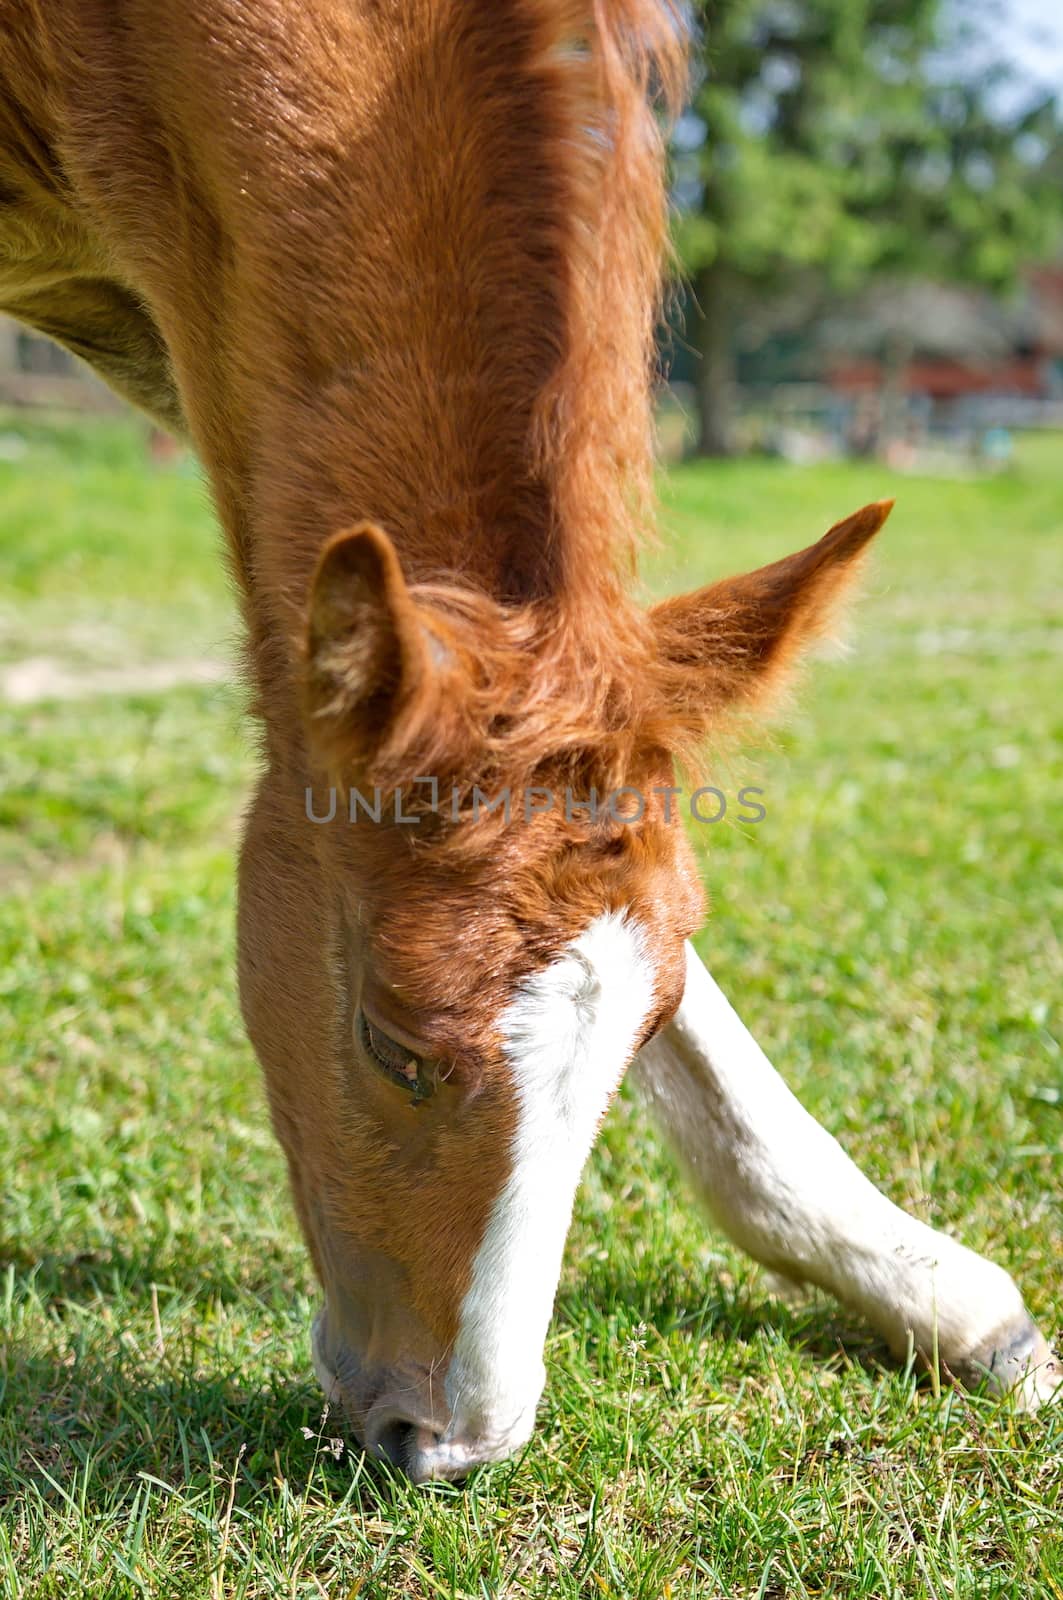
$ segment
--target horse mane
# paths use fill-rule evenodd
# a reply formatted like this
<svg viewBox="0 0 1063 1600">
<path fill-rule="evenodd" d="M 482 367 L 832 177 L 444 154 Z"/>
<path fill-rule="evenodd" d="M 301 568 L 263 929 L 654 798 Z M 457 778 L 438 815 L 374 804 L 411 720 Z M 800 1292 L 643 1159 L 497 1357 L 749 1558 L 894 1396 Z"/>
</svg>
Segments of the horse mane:
<svg viewBox="0 0 1063 1600">
<path fill-rule="evenodd" d="M 631 570 L 652 503 L 655 343 L 667 225 L 663 132 L 654 104 L 676 110 L 686 81 L 685 27 L 674 0 L 509 0 L 502 8 L 524 19 L 532 34 L 530 56 L 545 104 L 544 154 L 562 172 L 563 357 L 540 395 L 532 429 L 538 468 L 553 481 L 556 517 L 568 550 L 564 579 L 579 590 L 581 576 L 611 562 Z"/>
<path fill-rule="evenodd" d="M 462 5 L 419 10 L 422 59 L 435 63 L 435 97 L 423 100 L 426 129 L 439 128 L 441 106 L 453 124 L 447 147 L 436 156 L 440 188 L 428 212 L 444 190 L 452 195 L 456 237 L 432 242 L 446 266 L 436 312 L 450 317 L 445 335 L 431 323 L 431 288 L 420 310 L 421 384 L 396 374 L 383 393 L 392 414 L 380 463 L 404 447 L 423 461 L 421 482 L 385 470 L 359 502 L 394 539 L 415 600 L 451 659 L 467 663 L 463 698 L 426 694 L 377 756 L 374 772 L 386 783 L 415 768 L 479 781 L 483 774 L 529 777 L 545 760 L 583 755 L 604 773 L 619 774 L 642 741 L 675 741 L 649 691 L 655 645 L 647 618 L 626 592 L 643 536 L 652 524 L 656 342 L 668 216 L 663 120 L 681 101 L 686 72 L 686 29 L 676 0 L 463 0 Z M 325 741 L 334 770 L 343 770 L 342 720 L 329 718 Z M 395 248 L 409 256 L 409 235 L 399 235 Z"/>
</svg>

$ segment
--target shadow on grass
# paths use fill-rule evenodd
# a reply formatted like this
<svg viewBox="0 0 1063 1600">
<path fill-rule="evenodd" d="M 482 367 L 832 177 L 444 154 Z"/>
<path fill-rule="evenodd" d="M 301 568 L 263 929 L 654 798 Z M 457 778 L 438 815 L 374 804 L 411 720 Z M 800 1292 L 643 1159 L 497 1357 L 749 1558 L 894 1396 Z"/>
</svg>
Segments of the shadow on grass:
<svg viewBox="0 0 1063 1600">
<path fill-rule="evenodd" d="M 306 1294 L 309 1286 L 305 1275 L 295 1284 L 292 1269 L 301 1263 L 295 1252 L 284 1240 L 270 1241 L 255 1253 L 249 1270 L 246 1251 L 238 1255 L 218 1249 L 189 1248 L 187 1239 L 154 1248 L 148 1240 L 145 1249 L 130 1251 L 111 1240 L 106 1248 L 66 1254 L 52 1253 L 38 1254 L 22 1242 L 0 1242 L 0 1271 L 13 1266 L 20 1290 L 30 1290 L 53 1313 L 61 1316 L 65 1307 L 78 1307 L 127 1296 L 138 1302 L 152 1285 L 182 1295 L 231 1305 L 249 1296 L 277 1302 L 282 1294 Z"/>
<path fill-rule="evenodd" d="M 260 1314 L 263 1302 L 232 1278 L 219 1257 L 181 1256 L 179 1274 L 173 1261 L 147 1249 L 142 1257 L 115 1247 L 111 1252 L 16 1262 L 16 1300 L 30 1291 L 53 1316 L 85 1326 L 54 1355 L 0 1346 L 0 1503 L 32 1485 L 52 1504 L 73 1491 L 86 1507 L 101 1509 L 132 1498 L 144 1476 L 173 1486 L 184 1500 L 227 1498 L 232 1483 L 236 1507 L 311 1493 L 337 1503 L 351 1491 L 355 1477 L 366 1504 L 385 1513 L 402 1492 L 390 1470 L 370 1462 L 355 1449 L 342 1416 L 328 1414 L 308 1369 L 305 1379 L 293 1374 L 292 1343 L 305 1340 L 305 1326 L 292 1320 L 290 1342 L 284 1337 L 284 1279 L 273 1276 L 267 1301 L 275 1356 L 260 1340 L 246 1346 L 259 1381 L 249 1383 L 243 1366 L 219 1352 L 220 1337 L 210 1305 L 235 1306 L 238 1342 L 247 1339 L 239 1303 Z M 624 1324 L 643 1321 L 663 1339 L 677 1337 L 719 1348 L 721 1366 L 740 1370 L 763 1359 L 765 1339 L 788 1346 L 795 1356 L 822 1366 L 854 1365 L 877 1377 L 893 1366 L 886 1351 L 860 1322 L 817 1298 L 795 1308 L 764 1295 L 755 1279 L 733 1283 L 722 1277 L 695 1284 L 680 1263 L 645 1259 L 635 1264 L 607 1260 L 588 1263 L 577 1287 L 562 1291 L 555 1311 L 559 1324 L 578 1329 L 592 1357 L 596 1342 L 616 1337 L 616 1308 L 623 1308 Z M 114 1307 L 131 1301 L 141 1307 L 152 1281 L 189 1298 L 197 1311 L 168 1334 L 160 1352 L 141 1319 L 136 1337 L 116 1323 Z"/>
<path fill-rule="evenodd" d="M 116 1347 L 113 1359 L 98 1355 L 65 1359 L 7 1351 L 0 1381 L 0 1505 L 32 1485 L 46 1502 L 57 1503 L 69 1495 L 88 1510 L 101 1510 L 132 1498 L 145 1477 L 173 1487 L 184 1503 L 203 1497 L 212 1506 L 224 1505 L 233 1484 L 233 1505 L 244 1506 L 289 1494 L 338 1502 L 350 1491 L 354 1475 L 377 1508 L 389 1506 L 400 1491 L 394 1475 L 347 1445 L 347 1428 L 327 1416 L 315 1384 L 272 1375 L 255 1387 L 241 1381 L 239 1373 L 205 1372 L 193 1349 L 181 1349 L 154 1360 Z M 344 1447 L 334 1455 L 330 1438 L 343 1435 Z"/>
<path fill-rule="evenodd" d="M 559 1296 L 555 1316 L 569 1326 L 584 1326 L 588 1300 L 602 1307 L 623 1306 L 625 1321 L 643 1322 L 663 1339 L 678 1334 L 697 1345 L 705 1341 L 719 1345 L 722 1354 L 735 1346 L 763 1349 L 766 1340 L 789 1347 L 792 1354 L 835 1371 L 840 1367 L 857 1367 L 875 1377 L 899 1369 L 887 1347 L 859 1317 L 811 1288 L 793 1303 L 773 1296 L 751 1266 L 749 1276 L 733 1282 L 727 1276 L 697 1280 L 678 1262 L 639 1261 L 637 1271 L 608 1259 L 591 1263 L 578 1290 L 570 1290 Z"/>
<path fill-rule="evenodd" d="M 227 1271 L 223 1256 L 128 1252 L 116 1246 L 107 1251 L 32 1259 L 24 1246 L 0 1251 L 0 1263 L 15 1266 L 12 1300 L 15 1306 L 32 1299 L 48 1316 L 33 1349 L 10 1337 L 0 1341 L 0 1506 L 31 1485 L 50 1503 L 74 1492 L 86 1507 L 99 1509 L 134 1496 L 145 1474 L 175 1488 L 186 1501 L 236 1483 L 234 1504 L 313 1491 L 328 1500 L 342 1501 L 356 1475 L 376 1506 L 388 1505 L 397 1491 L 393 1473 L 360 1454 L 342 1417 L 326 1408 L 306 1357 L 305 1376 L 299 1369 L 306 1342 L 306 1318 L 294 1319 L 290 1302 L 306 1289 L 287 1290 L 281 1273 L 273 1274 L 262 1297 Z M 175 1324 L 160 1323 L 161 1345 L 144 1310 L 153 1283 L 189 1308 Z M 39 1347 L 61 1325 L 60 1347 L 52 1353 Z M 136 1326 L 122 1327 L 122 1307 L 135 1309 Z M 248 1336 L 265 1321 L 266 1338 Z"/>
</svg>

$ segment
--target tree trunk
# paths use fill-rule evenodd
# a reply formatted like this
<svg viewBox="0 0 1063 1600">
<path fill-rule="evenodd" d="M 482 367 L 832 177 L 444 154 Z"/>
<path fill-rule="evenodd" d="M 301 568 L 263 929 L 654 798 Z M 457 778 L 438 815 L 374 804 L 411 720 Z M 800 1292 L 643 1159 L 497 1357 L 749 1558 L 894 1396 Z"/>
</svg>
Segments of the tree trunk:
<svg viewBox="0 0 1063 1600">
<path fill-rule="evenodd" d="M 877 443 L 879 456 L 885 456 L 892 446 L 903 441 L 905 435 L 908 368 L 914 353 L 914 340 L 908 333 L 894 332 L 887 339 L 882 362 L 882 379 L 880 391 L 880 429 Z"/>
<path fill-rule="evenodd" d="M 704 457 L 725 457 L 733 452 L 735 378 L 728 270 L 718 262 L 700 270 L 694 281 L 695 304 L 692 308 L 691 340 L 698 354 L 697 405 L 698 436 L 692 453 Z"/>
</svg>

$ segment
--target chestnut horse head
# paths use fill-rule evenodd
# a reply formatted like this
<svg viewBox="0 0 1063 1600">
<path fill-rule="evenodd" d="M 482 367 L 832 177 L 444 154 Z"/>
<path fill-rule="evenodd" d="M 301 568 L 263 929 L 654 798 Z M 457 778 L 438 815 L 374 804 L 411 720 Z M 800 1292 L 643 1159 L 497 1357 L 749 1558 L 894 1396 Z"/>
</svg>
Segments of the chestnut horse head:
<svg viewBox="0 0 1063 1600">
<path fill-rule="evenodd" d="M 708 732 L 767 695 L 823 621 L 887 508 L 867 508 L 798 556 L 645 611 L 627 588 L 652 472 L 651 381 L 665 215 L 662 144 L 653 97 L 679 98 L 683 75 L 681 8 L 667 0 L 189 0 L 114 9 L 60 0 L 45 8 L 13 0 L 0 46 L 0 182 L 17 237 L 0 262 L 0 303 L 80 350 L 116 385 L 193 440 L 209 474 L 241 593 L 265 764 L 242 849 L 239 926 L 241 1000 L 325 1299 L 313 1333 L 316 1370 L 368 1446 L 418 1477 L 456 1476 L 527 1438 L 543 1381 L 542 1350 L 576 1185 L 594 1135 L 629 1061 L 680 1003 L 685 941 L 702 915 L 698 876 L 668 789 Z"/>
<path fill-rule="evenodd" d="M 675 752 L 736 705 L 762 694 L 810 632 L 889 508 L 879 504 L 854 515 L 801 555 L 644 612 L 613 595 L 611 612 L 497 603 L 462 585 L 408 585 L 392 543 L 374 524 L 339 533 L 325 547 L 311 588 L 302 717 L 312 787 L 269 793 L 262 836 L 253 822 L 244 859 L 243 971 L 246 1018 L 270 1079 L 276 1120 L 327 1299 L 314 1328 L 314 1361 L 326 1394 L 341 1400 L 365 1442 L 418 1477 L 453 1476 L 510 1452 L 528 1437 L 543 1381 L 542 1351 L 578 1179 L 598 1126 L 633 1054 L 671 1017 L 684 993 L 684 942 L 700 921 L 703 896 L 674 797 Z"/>
</svg>

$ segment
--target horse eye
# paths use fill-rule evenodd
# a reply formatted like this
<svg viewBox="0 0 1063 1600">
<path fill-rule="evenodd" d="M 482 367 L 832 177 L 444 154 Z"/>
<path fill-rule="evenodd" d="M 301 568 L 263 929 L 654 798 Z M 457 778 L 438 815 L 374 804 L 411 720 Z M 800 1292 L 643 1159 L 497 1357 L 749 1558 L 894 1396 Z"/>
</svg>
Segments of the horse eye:
<svg viewBox="0 0 1063 1600">
<path fill-rule="evenodd" d="M 372 1062 L 394 1081 L 415 1092 L 422 1092 L 422 1079 L 423 1061 L 406 1046 L 393 1039 L 360 1012 L 358 1019 L 358 1036 L 364 1050 Z"/>
</svg>

